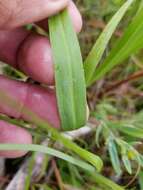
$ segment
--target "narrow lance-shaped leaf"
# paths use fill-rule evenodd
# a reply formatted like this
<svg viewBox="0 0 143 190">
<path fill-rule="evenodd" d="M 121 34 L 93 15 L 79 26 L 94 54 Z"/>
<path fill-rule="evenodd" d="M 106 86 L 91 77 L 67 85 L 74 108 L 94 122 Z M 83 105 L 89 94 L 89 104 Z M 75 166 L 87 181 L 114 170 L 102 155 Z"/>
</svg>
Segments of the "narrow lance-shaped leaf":
<svg viewBox="0 0 143 190">
<path fill-rule="evenodd" d="M 52 46 L 54 63 L 55 69 L 56 91 L 57 98 L 58 102 L 58 106 L 63 130 L 71 130 L 82 127 L 86 122 L 86 88 L 84 75 L 83 64 L 79 45 L 76 34 L 74 30 L 67 10 L 64 11 L 57 15 L 50 18 L 49 20 L 49 24 L 50 38 Z"/>
<path fill-rule="evenodd" d="M 117 150 L 116 145 L 113 139 L 111 138 L 109 139 L 108 140 L 108 148 L 111 161 L 114 169 L 117 174 L 120 175 L 121 173 L 120 163 Z"/>
<path fill-rule="evenodd" d="M 129 0 L 124 3 L 124 4 L 113 17 L 99 37 L 96 42 L 93 48 L 89 54 L 86 60 L 85 61 L 84 65 L 86 81 L 87 86 L 89 86 L 93 81 L 94 75 L 96 75 L 95 71 L 97 66 L 100 61 L 107 46 L 110 39 L 111 39 L 112 35 L 114 32 L 117 26 L 130 6 L 134 0 Z"/>
<path fill-rule="evenodd" d="M 111 71 L 112 68 L 119 64 L 120 64 L 127 58 L 134 53 L 135 53 L 142 48 L 143 48 L 143 8 L 141 9 L 135 17 L 130 25 L 129 25 L 124 34 L 119 40 L 115 46 L 112 50 L 109 55 L 105 60 L 96 70 L 93 77 L 91 82 L 94 82 L 102 78 L 107 72 Z"/>
<path fill-rule="evenodd" d="M 126 169 L 129 174 L 133 174 L 132 173 L 131 163 L 127 155 L 125 154 L 123 155 L 122 156 L 122 160 Z"/>
<path fill-rule="evenodd" d="M 96 133 L 96 137 L 95 138 L 96 144 L 99 149 L 100 146 L 99 141 L 101 133 L 102 133 L 103 127 L 104 126 L 100 125 L 97 127 Z"/>
<path fill-rule="evenodd" d="M 0 150 L 4 151 L 9 150 L 17 150 L 22 151 L 20 150 L 27 151 L 39 152 L 51 155 L 64 160 L 71 163 L 84 169 L 88 171 L 93 172 L 95 171 L 94 167 L 87 163 L 81 160 L 79 160 L 62 152 L 55 150 L 55 149 L 40 145 L 32 144 L 27 145 L 25 144 L 0 144 Z"/>
<path fill-rule="evenodd" d="M 122 187 L 116 184 L 107 178 L 106 178 L 103 176 L 97 173 L 89 173 L 89 175 L 90 179 L 94 181 L 100 185 L 102 184 L 103 185 L 108 189 L 117 190 L 125 190 L 124 187 Z"/>
<path fill-rule="evenodd" d="M 143 129 L 139 128 L 126 126 L 123 126 L 118 129 L 123 133 L 136 138 L 143 138 Z"/>
<path fill-rule="evenodd" d="M 121 150 L 122 161 L 126 169 L 129 174 L 132 174 L 132 170 L 131 163 L 128 156 L 128 152 L 127 145 L 124 143 L 125 142 L 119 139 L 116 139 L 116 143 L 120 146 Z"/>
<path fill-rule="evenodd" d="M 142 168 L 143 166 L 143 156 L 141 155 L 140 155 L 139 160 L 138 164 L 139 163 Z"/>
</svg>

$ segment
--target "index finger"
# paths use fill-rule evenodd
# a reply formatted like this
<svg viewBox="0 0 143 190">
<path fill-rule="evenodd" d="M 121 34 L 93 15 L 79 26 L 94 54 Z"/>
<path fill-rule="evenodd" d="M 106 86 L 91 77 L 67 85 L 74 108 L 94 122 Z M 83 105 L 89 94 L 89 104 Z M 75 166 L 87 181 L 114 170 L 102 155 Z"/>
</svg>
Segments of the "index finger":
<svg viewBox="0 0 143 190">
<path fill-rule="evenodd" d="M 69 0 L 41 0 L 43 1 L 37 0 L 30 0 L 26 1 L 20 0 L 19 1 L 15 0 L 10 1 L 8 0 L 0 0 L 0 29 L 8 29 L 17 27 L 22 26 L 26 24 L 39 21 L 56 13 L 61 10 L 68 5 Z"/>
<path fill-rule="evenodd" d="M 53 85 L 54 83 L 54 73 L 52 57 L 52 53 L 49 41 L 47 37 L 41 36 L 40 35 L 31 33 L 21 28 L 17 28 L 19 29 L 0 31 L 0 60 L 7 63 L 20 70 L 33 79 L 39 82 L 44 83 L 49 85 Z M 69 3 L 68 10 L 72 19 L 73 24 L 76 31 L 78 32 L 81 30 L 82 24 L 82 19 L 80 14 L 78 10 L 71 0 L 71 3 Z M 46 20 L 40 23 L 40 24 L 43 28 L 47 30 L 48 21 Z"/>
</svg>

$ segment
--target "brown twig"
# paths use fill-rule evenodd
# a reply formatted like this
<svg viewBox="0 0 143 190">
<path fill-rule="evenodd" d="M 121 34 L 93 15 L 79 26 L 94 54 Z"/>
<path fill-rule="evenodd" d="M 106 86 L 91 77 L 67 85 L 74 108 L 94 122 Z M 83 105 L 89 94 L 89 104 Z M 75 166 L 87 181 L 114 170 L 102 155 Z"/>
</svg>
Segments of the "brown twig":
<svg viewBox="0 0 143 190">
<path fill-rule="evenodd" d="M 54 169 L 55 176 L 57 180 L 60 190 L 64 190 L 64 184 L 63 184 L 61 176 L 58 168 L 55 160 L 53 158 L 52 161 L 52 166 Z"/>
<path fill-rule="evenodd" d="M 120 81 L 118 81 L 114 84 L 106 88 L 100 95 L 100 97 L 104 96 L 102 95 L 110 91 L 114 91 L 112 90 L 116 89 L 120 86 L 127 83 L 138 79 L 142 77 L 143 77 L 143 71 L 139 71 L 129 76 L 125 79 Z"/>
<path fill-rule="evenodd" d="M 134 177 L 133 177 L 131 181 L 129 181 L 129 183 L 124 187 L 127 188 L 134 183 L 134 182 L 137 178 L 141 169 L 141 166 L 139 164 L 138 167 Z"/>
</svg>

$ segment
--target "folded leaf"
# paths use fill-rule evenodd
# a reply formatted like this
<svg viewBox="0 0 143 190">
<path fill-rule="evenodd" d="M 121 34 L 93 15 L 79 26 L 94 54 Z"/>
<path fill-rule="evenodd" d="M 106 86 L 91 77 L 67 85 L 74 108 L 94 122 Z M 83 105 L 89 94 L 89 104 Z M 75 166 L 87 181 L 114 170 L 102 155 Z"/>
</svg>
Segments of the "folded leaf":
<svg viewBox="0 0 143 190">
<path fill-rule="evenodd" d="M 50 40 L 51 40 L 53 55 L 55 71 L 56 88 L 56 92 L 59 111 L 63 130 L 71 130 L 82 127 L 86 122 L 86 88 L 84 74 L 82 59 L 79 45 L 76 34 L 74 30 L 67 10 L 64 11 L 57 15 L 50 18 L 49 21 Z"/>
<path fill-rule="evenodd" d="M 111 137 L 108 141 L 107 145 L 108 143 L 108 147 L 109 153 L 112 163 L 113 167 L 116 173 L 119 175 L 121 174 L 121 170 L 119 158 L 115 142 L 114 141 Z"/>
<path fill-rule="evenodd" d="M 131 163 L 127 155 L 122 155 L 122 160 L 126 169 L 127 170 L 129 174 L 133 174 L 132 173 Z"/>
</svg>

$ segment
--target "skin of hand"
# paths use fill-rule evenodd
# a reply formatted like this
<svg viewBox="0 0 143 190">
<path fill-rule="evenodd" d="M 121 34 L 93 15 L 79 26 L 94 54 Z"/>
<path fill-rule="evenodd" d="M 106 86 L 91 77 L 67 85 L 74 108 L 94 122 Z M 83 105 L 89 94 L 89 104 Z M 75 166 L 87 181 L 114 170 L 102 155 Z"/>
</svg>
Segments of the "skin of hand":
<svg viewBox="0 0 143 190">
<path fill-rule="evenodd" d="M 30 31 L 26 31 L 23 26 L 30 23 L 35 23 L 47 31 L 48 25 L 47 23 L 48 17 L 53 15 L 57 13 L 66 7 L 67 7 L 73 23 L 73 25 L 77 33 L 81 31 L 82 25 L 82 21 L 81 16 L 74 3 L 70 0 L 30 0 L 26 1 L 20 0 L 0 0 L 0 60 L 23 72 L 34 80 L 47 85 L 54 85 L 54 73 L 52 55 L 50 44 L 49 40 L 45 37 Z M 13 80 L 1 75 L 0 78 L 0 91 L 4 91 L 10 96 L 14 98 L 19 101 L 18 109 L 15 110 L 7 106 L 6 106 L 5 102 L 0 99 L 0 112 L 7 115 L 18 119 L 21 118 L 27 121 L 31 121 L 33 119 L 22 113 L 24 106 L 28 107 L 32 111 L 45 120 L 46 120 L 55 127 L 58 128 L 60 127 L 60 121 L 57 108 L 57 104 L 54 90 L 49 88 L 45 88 L 39 85 L 30 84 L 18 81 Z M 3 121 L 0 121 L 0 143 L 7 143 L 28 144 L 32 143 L 32 137 L 26 130 Z M 1 151 L 0 154 L 1 157 L 14 158 L 19 157 L 25 155 L 26 152 L 20 151 Z"/>
</svg>

